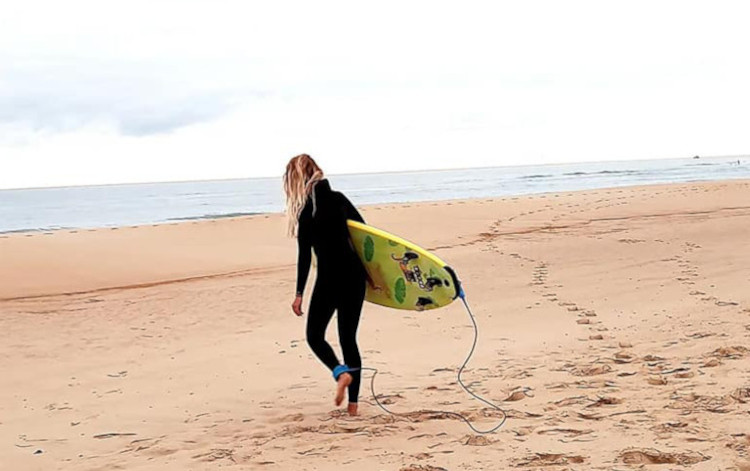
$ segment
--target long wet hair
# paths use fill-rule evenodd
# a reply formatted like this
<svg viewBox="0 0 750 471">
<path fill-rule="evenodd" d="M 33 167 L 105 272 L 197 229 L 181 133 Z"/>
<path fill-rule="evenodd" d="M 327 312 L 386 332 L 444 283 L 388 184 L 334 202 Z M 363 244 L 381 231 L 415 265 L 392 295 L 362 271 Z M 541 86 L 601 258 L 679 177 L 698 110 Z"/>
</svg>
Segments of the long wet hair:
<svg viewBox="0 0 750 471">
<path fill-rule="evenodd" d="M 311 193 L 315 184 L 324 178 L 323 172 L 311 156 L 305 154 L 301 154 L 292 158 L 286 166 L 286 171 L 283 177 L 283 186 L 286 197 L 286 212 L 288 223 L 288 235 L 291 237 L 296 237 L 298 232 L 298 224 L 300 214 L 306 203 L 307 199 Z"/>
</svg>

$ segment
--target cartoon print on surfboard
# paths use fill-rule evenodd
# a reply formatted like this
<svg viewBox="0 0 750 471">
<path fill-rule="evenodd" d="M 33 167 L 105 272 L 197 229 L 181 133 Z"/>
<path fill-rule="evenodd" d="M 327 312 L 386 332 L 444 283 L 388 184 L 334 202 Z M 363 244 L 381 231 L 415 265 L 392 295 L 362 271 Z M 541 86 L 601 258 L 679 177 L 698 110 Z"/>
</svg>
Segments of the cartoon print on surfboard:
<svg viewBox="0 0 750 471">
<path fill-rule="evenodd" d="M 402 257 L 397 257 L 393 254 L 390 256 L 399 263 L 399 267 L 403 273 L 406 280 L 410 282 L 416 282 L 421 290 L 432 291 L 435 286 L 442 286 L 443 282 L 442 280 L 435 276 L 423 276 L 422 270 L 416 262 L 418 259 L 418 255 L 407 250 Z M 434 269 L 430 269 L 430 273 L 434 273 Z M 409 262 L 415 261 L 410 267 Z"/>
<path fill-rule="evenodd" d="M 423 311 L 444 306 L 453 301 L 458 295 L 460 285 L 452 270 L 441 260 L 433 254 L 412 243 L 381 230 L 355 221 L 348 221 L 349 230 L 353 245 L 360 257 L 368 275 L 368 285 L 365 299 L 370 302 L 399 309 Z"/>
</svg>

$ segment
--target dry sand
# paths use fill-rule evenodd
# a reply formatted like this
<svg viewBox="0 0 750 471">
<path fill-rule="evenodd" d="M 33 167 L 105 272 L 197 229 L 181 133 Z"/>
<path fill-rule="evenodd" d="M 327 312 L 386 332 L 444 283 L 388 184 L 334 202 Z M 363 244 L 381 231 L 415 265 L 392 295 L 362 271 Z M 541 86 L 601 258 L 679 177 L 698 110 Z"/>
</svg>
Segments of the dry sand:
<svg viewBox="0 0 750 471">
<path fill-rule="evenodd" d="M 0 470 L 214 469 L 331 470 L 629 469 L 750 469 L 750 181 L 735 181 L 610 189 L 510 198 L 364 207 L 367 221 L 431 248 L 459 271 L 480 327 L 479 346 L 463 378 L 474 390 L 501 404 L 509 418 L 499 433 L 478 437 L 458 420 L 425 410 L 444 409 L 469 415 L 484 429 L 499 419 L 457 386 L 455 373 L 472 343 L 472 326 L 459 302 L 437 311 L 405 313 L 366 304 L 359 336 L 365 364 L 380 369 L 375 388 L 399 417 L 388 416 L 375 406 L 364 376 L 360 418 L 348 418 L 333 406 L 333 382 L 304 341 L 304 321 L 291 315 L 296 244 L 283 236 L 285 226 L 280 215 L 157 226 L 0 236 Z"/>
</svg>

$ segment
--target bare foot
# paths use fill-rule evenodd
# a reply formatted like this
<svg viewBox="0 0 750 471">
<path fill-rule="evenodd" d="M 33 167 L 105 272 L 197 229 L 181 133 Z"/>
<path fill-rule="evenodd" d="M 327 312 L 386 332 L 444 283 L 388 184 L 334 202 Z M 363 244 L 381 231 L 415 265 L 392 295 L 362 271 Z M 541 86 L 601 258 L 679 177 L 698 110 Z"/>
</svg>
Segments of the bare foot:
<svg viewBox="0 0 750 471">
<path fill-rule="evenodd" d="M 340 375 L 337 381 L 337 389 L 335 398 L 335 402 L 336 406 L 340 406 L 344 399 L 345 393 L 347 388 L 351 383 L 353 379 L 351 375 L 345 372 Z"/>
<path fill-rule="evenodd" d="M 358 403 L 352 403 L 350 402 L 347 409 L 350 416 L 354 416 L 358 415 Z"/>
</svg>

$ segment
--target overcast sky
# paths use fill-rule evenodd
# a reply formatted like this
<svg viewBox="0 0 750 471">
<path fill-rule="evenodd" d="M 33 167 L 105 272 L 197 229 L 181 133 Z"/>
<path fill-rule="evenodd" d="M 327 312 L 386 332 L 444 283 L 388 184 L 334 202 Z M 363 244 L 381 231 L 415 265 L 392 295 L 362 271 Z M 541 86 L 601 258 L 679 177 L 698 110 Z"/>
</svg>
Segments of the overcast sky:
<svg viewBox="0 0 750 471">
<path fill-rule="evenodd" d="M 288 158 L 303 152 L 312 154 L 328 173 L 343 173 L 587 161 L 741 154 L 750 153 L 750 31 L 746 1 L 537 1 L 489 2 L 387 1 L 374 2 L 153 0 L 143 1 L 25 0 L 5 3 L 0 12 L 0 188 L 267 176 L 280 175 Z"/>
</svg>

